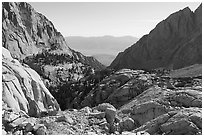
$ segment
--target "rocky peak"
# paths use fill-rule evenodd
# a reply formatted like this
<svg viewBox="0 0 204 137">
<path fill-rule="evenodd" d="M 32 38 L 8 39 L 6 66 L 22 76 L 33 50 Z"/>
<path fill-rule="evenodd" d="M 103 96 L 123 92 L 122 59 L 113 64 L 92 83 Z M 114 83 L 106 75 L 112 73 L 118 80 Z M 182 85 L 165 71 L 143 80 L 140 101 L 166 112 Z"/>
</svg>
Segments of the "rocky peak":
<svg viewBox="0 0 204 137">
<path fill-rule="evenodd" d="M 71 55 L 71 52 L 64 39 L 60 32 L 57 31 L 51 21 L 49 21 L 46 17 L 39 13 L 34 10 L 30 4 L 22 2 L 18 3 L 8 3 L 6 2 L 2 4 L 3 8 L 3 16 L 2 20 L 3 30 L 3 46 L 9 50 L 13 56 L 19 59 L 23 59 L 26 56 L 31 54 L 36 53 L 44 48 L 48 48 L 54 50 L 60 49 L 58 51 L 66 53 Z"/>
<path fill-rule="evenodd" d="M 201 3 L 197 9 L 196 9 L 194 13 L 195 15 L 195 21 L 197 24 L 197 26 L 202 26 L 202 5 Z"/>
<path fill-rule="evenodd" d="M 91 60 L 85 56 L 80 53 L 80 55 L 69 47 L 61 33 L 57 31 L 52 22 L 45 17 L 45 16 L 40 13 L 36 12 L 34 8 L 30 4 L 23 2 L 13 2 L 15 3 L 4 2 L 2 5 L 2 45 L 11 52 L 12 57 L 22 60 L 26 57 L 35 54 L 41 53 L 45 50 L 47 50 L 51 53 L 56 54 L 64 54 L 68 55 L 74 59 L 82 61 L 82 63 L 88 64 L 94 68 L 97 68 L 101 69 L 105 67 L 97 61 L 92 59 L 91 64 L 85 60 Z"/>
<path fill-rule="evenodd" d="M 202 5 L 200 5 L 196 11 L 192 12 L 188 7 L 181 10 L 172 14 L 164 20 L 159 23 L 148 35 L 144 35 L 138 42 L 134 44 L 123 52 L 120 53 L 112 63 L 110 67 L 117 70 L 122 68 L 141 69 L 149 69 L 162 68 L 160 67 L 171 69 L 176 69 L 202 62 L 201 59 L 202 55 L 201 50 L 202 44 L 202 34 L 201 30 L 202 26 L 202 19 L 201 15 Z"/>
</svg>

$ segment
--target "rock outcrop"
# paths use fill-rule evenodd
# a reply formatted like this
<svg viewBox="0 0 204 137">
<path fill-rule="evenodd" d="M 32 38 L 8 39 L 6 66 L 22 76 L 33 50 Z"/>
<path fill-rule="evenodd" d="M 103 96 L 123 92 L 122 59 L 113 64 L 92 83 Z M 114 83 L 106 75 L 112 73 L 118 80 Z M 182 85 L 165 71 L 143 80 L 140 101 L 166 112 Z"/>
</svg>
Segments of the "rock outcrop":
<svg viewBox="0 0 204 137">
<path fill-rule="evenodd" d="M 91 90 L 81 103 L 81 106 L 94 106 L 100 104 L 93 108 L 99 108 L 104 110 L 109 107 L 105 102 L 111 103 L 115 107 L 117 108 L 117 113 L 115 119 L 112 124 L 108 126 L 108 132 L 115 131 L 114 134 L 117 134 L 118 131 L 120 135 L 121 134 L 152 134 L 178 134 L 201 134 L 202 130 L 201 122 L 202 116 L 201 117 L 202 103 L 202 96 L 201 77 L 197 77 L 197 75 L 194 77 L 188 77 L 188 73 L 186 71 L 187 77 L 178 78 L 180 75 L 177 74 L 178 77 L 171 78 L 167 73 L 162 74 L 158 73 L 149 72 L 141 70 L 136 70 L 125 69 L 118 71 L 102 80 L 98 85 L 98 86 Z M 96 118 L 100 114 L 100 116 L 104 117 L 103 113 L 95 113 L 97 114 Z M 195 116 L 196 120 L 192 121 L 191 116 Z M 182 85 L 178 86 L 179 83 L 185 83 Z M 81 102 L 77 102 L 78 104 Z"/>
<path fill-rule="evenodd" d="M 39 75 L 32 69 L 29 67 L 25 65 L 21 65 L 21 63 L 17 60 L 12 58 L 9 51 L 7 49 L 3 48 L 2 49 L 2 98 L 3 102 L 7 104 L 10 108 L 14 109 L 14 111 L 18 112 L 23 111 L 28 114 L 28 115 L 37 117 L 49 114 L 56 114 L 58 110 L 60 110 L 59 106 L 57 102 L 53 96 L 51 95 L 49 91 L 45 86 Z"/>
<path fill-rule="evenodd" d="M 153 80 L 156 76 L 155 74 L 149 74 L 145 72 L 142 70 L 134 70 L 124 69 L 114 73 L 114 74 L 104 79 L 91 91 L 90 91 L 81 103 L 82 108 L 83 107 L 96 105 L 104 102 L 108 102 L 112 104 L 117 108 L 123 105 L 133 98 L 141 93 L 145 90 L 149 88 L 153 83 L 152 79 Z"/>
<path fill-rule="evenodd" d="M 202 109 L 202 95 L 201 91 L 190 89 L 176 90 L 163 89 L 156 87 L 152 87 L 145 91 L 141 94 L 128 103 L 122 106 L 118 114 L 120 115 L 123 114 L 123 116 L 125 111 L 129 110 L 127 116 L 133 119 L 135 124 L 134 131 L 136 133 L 142 131 L 148 132 L 150 134 L 171 134 L 169 135 L 178 134 L 201 134 L 202 130 L 202 113 L 201 115 Z"/>
<path fill-rule="evenodd" d="M 193 13 L 189 8 L 185 8 L 175 13 L 174 13 L 164 20 L 159 23 L 148 35 L 144 35 L 140 40 L 130 47 L 123 52 L 119 53 L 115 60 L 111 63 L 110 68 L 113 68 L 117 70 L 124 68 L 137 69 L 152 69 L 159 68 L 176 69 L 185 67 L 190 65 L 197 64 L 201 64 L 202 62 L 202 5 L 200 5 Z"/>
<path fill-rule="evenodd" d="M 169 112 L 162 115 L 146 123 L 142 126 L 133 131 L 136 132 L 144 131 L 147 132 L 150 134 L 154 134 L 171 135 L 195 135 L 197 134 L 201 135 L 202 133 L 202 109 L 196 108 L 182 108 L 184 109 Z"/>
</svg>

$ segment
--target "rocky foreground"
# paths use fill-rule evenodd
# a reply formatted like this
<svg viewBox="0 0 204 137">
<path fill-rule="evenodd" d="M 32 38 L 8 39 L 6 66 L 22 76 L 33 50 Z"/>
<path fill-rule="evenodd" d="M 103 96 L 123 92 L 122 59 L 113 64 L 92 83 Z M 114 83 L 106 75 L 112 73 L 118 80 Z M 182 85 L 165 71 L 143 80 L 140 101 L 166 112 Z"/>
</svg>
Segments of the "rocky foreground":
<svg viewBox="0 0 204 137">
<path fill-rule="evenodd" d="M 97 88 L 93 89 L 85 98 L 81 103 L 82 108 L 78 109 L 68 109 L 64 111 L 57 111 L 57 113 L 46 113 L 37 117 L 29 117 L 24 111 L 16 112 L 5 104 L 3 106 L 2 120 L 3 124 L 2 128 L 3 134 L 31 135 L 32 134 L 36 135 L 55 134 L 90 135 L 101 135 L 105 134 L 122 135 L 177 135 L 185 134 L 190 135 L 198 135 L 202 134 L 202 97 L 201 76 L 177 78 L 172 78 L 166 75 L 162 75 L 158 73 L 148 72 L 140 70 L 131 70 L 123 69 L 107 77 L 99 83 Z"/>
</svg>

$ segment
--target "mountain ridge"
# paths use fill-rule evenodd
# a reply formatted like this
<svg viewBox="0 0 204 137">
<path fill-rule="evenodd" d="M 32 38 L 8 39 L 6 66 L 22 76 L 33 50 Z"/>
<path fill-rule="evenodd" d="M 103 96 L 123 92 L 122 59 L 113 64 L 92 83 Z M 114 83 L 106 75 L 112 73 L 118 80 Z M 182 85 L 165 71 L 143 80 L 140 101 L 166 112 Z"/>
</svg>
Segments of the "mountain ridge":
<svg viewBox="0 0 204 137">
<path fill-rule="evenodd" d="M 200 49 L 202 49 L 202 34 L 201 30 L 202 26 L 202 5 L 200 5 L 193 13 L 189 8 L 185 8 L 177 12 L 173 13 L 164 20 L 157 24 L 155 28 L 151 30 L 149 34 L 145 35 L 137 42 L 122 52 L 119 53 L 115 60 L 111 63 L 110 68 L 119 69 L 127 67 L 133 69 L 153 69 L 157 68 L 162 67 L 169 69 L 176 69 L 197 63 L 201 63 L 202 54 Z M 196 45 L 193 48 L 192 45 Z"/>
</svg>

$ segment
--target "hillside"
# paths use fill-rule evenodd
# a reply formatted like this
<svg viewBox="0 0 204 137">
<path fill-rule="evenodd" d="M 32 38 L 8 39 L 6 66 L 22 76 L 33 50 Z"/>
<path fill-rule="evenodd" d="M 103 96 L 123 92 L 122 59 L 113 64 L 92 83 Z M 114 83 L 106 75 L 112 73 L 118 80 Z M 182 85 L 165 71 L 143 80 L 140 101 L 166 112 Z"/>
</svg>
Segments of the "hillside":
<svg viewBox="0 0 204 137">
<path fill-rule="evenodd" d="M 114 69 L 118 70 L 122 68 L 141 69 L 149 69 L 147 70 L 158 68 L 177 69 L 185 67 L 190 65 L 197 64 L 201 64 L 202 62 L 202 5 L 200 5 L 193 13 L 188 7 L 181 10 L 172 14 L 164 20 L 159 23 L 149 34 L 145 35 L 137 42 L 123 52 L 120 52 L 117 56 L 115 60 L 111 63 L 110 68 L 114 68 Z"/>
<path fill-rule="evenodd" d="M 175 70 L 170 72 L 170 76 L 174 78 L 185 77 L 183 78 L 188 77 L 197 77 L 202 76 L 202 65 L 200 64 L 196 64 L 191 66 L 190 66 Z"/>
</svg>

